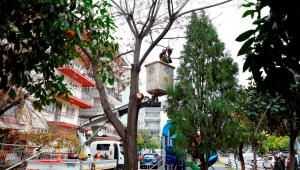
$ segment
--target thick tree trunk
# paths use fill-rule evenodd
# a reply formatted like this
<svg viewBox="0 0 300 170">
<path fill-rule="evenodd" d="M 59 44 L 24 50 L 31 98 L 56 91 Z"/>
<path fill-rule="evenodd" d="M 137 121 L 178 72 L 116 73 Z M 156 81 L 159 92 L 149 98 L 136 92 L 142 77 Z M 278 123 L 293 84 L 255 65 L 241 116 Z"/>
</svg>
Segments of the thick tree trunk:
<svg viewBox="0 0 300 170">
<path fill-rule="evenodd" d="M 245 170 L 245 162 L 244 161 L 242 149 L 243 149 L 243 143 L 240 143 L 238 156 L 239 156 L 240 161 L 241 165 L 241 170 Z"/>
<path fill-rule="evenodd" d="M 205 169 L 206 170 L 208 170 L 209 163 L 210 153 L 205 156 L 207 156 L 205 160 L 206 160 Z"/>
<path fill-rule="evenodd" d="M 295 170 L 295 151 L 294 146 L 295 148 L 295 144 L 296 136 L 295 138 L 293 134 L 293 137 L 291 134 L 290 141 L 290 170 Z"/>
<path fill-rule="evenodd" d="M 138 85 L 140 69 L 137 65 L 139 61 L 140 50 L 141 48 L 142 38 L 136 38 L 134 57 L 134 62 L 132 65 L 131 73 L 130 92 L 129 100 L 128 113 L 127 127 L 125 133 L 125 139 L 123 139 L 124 143 L 124 148 L 126 148 L 125 153 L 125 170 L 136 170 L 138 169 L 137 156 L 137 124 L 139 108 L 139 103 L 140 105 L 141 100 L 137 98 L 137 93 L 139 92 Z"/>
<path fill-rule="evenodd" d="M 205 166 L 206 165 L 204 155 L 203 153 L 200 154 L 201 168 L 199 169 L 205 170 L 206 169 Z"/>
</svg>

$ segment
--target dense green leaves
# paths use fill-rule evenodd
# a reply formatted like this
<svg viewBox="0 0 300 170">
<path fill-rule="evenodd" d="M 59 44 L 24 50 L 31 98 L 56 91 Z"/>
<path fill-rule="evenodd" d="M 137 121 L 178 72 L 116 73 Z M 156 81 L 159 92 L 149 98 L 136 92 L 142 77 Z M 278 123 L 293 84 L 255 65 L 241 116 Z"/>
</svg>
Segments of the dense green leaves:
<svg viewBox="0 0 300 170">
<path fill-rule="evenodd" d="M 16 93 L 14 89 L 11 89 L 9 93 L 9 97 L 12 99 L 15 99 L 16 95 Z"/>
<path fill-rule="evenodd" d="M 250 33 L 245 36 L 245 33 L 241 34 L 237 39 L 237 41 L 243 41 L 250 38 L 241 48 L 238 53 L 238 55 L 251 54 L 255 54 L 259 60 L 252 60 L 253 64 L 245 63 L 244 68 L 248 68 L 252 72 L 259 91 L 263 91 L 263 95 L 268 92 L 274 96 L 277 92 L 286 98 L 291 96 L 290 86 L 296 82 L 292 76 L 293 72 L 300 73 L 300 65 L 299 61 L 300 59 L 298 47 L 300 36 L 298 25 L 300 9 L 295 4 L 289 3 L 283 3 L 280 1 L 258 0 L 256 4 L 250 2 L 241 6 L 251 8 L 253 9 L 245 11 L 242 17 L 250 15 L 253 17 L 257 13 L 257 17 L 253 24 L 257 25 L 257 34 L 250 35 Z M 264 9 L 269 10 L 269 14 L 262 18 L 261 13 Z M 265 74 L 261 74 L 262 70 Z M 284 61 L 289 60 L 289 63 Z M 255 39 L 255 41 L 251 40 Z"/>
<path fill-rule="evenodd" d="M 251 46 L 255 39 L 255 37 L 251 37 L 253 38 L 248 39 L 242 46 L 238 53 L 238 57 L 240 55 L 246 54 L 250 51 L 252 50 L 251 47 Z"/>
<path fill-rule="evenodd" d="M 196 159 L 207 152 L 220 149 L 226 149 L 230 146 L 228 141 L 235 132 L 237 123 L 231 115 L 234 108 L 231 104 L 235 102 L 237 96 L 236 93 L 237 83 L 236 76 L 238 72 L 238 67 L 229 54 L 225 52 L 225 44 L 219 40 L 216 30 L 203 10 L 198 18 L 197 13 L 193 13 L 190 23 L 187 27 L 186 33 L 188 38 L 180 57 L 180 67 L 177 68 L 177 73 L 175 85 L 167 89 L 167 99 L 168 105 L 167 109 L 168 117 L 173 121 L 172 133 L 178 134 L 175 141 L 176 149 L 179 155 L 183 155 L 186 148 L 189 154 Z M 199 139 L 201 135 L 201 144 Z"/>
<path fill-rule="evenodd" d="M 249 30 L 245 32 L 240 35 L 236 38 L 236 41 L 241 42 L 246 40 L 257 31 L 254 30 Z"/>
<path fill-rule="evenodd" d="M 96 54 L 103 56 L 112 56 L 118 49 L 118 45 L 112 41 L 116 38 L 109 33 L 116 29 L 112 16 L 105 10 L 107 6 L 111 6 L 105 0 L 101 6 L 95 5 L 92 1 L 70 0 L 72 1 L 60 0 L 45 1 L 39 0 L 34 1 L 28 0 L 4 0 L 0 2 L 0 21 L 2 24 L 0 27 L 0 38 L 1 42 L 0 47 L 0 77 L 1 79 L 0 90 L 15 89 L 21 87 L 35 97 L 34 106 L 36 109 L 41 110 L 43 105 L 49 104 L 49 101 L 56 104 L 61 108 L 61 104 L 56 101 L 55 95 L 60 96 L 66 94 L 66 100 L 70 93 L 64 82 L 64 76 L 55 75 L 55 69 L 69 64 L 74 58 L 81 57 L 74 45 L 79 45 L 88 49 L 99 49 L 105 45 L 105 49 L 97 50 Z M 11 99 L 15 98 L 14 90 L 10 90 L 9 95 Z M 94 16 L 91 11 L 99 12 L 101 10 L 101 15 Z M 106 60 L 106 63 L 102 65 L 102 68 L 106 67 L 112 60 Z M 97 42 L 89 43 L 89 37 Z M 107 22 L 97 22 L 104 19 Z"/>
</svg>

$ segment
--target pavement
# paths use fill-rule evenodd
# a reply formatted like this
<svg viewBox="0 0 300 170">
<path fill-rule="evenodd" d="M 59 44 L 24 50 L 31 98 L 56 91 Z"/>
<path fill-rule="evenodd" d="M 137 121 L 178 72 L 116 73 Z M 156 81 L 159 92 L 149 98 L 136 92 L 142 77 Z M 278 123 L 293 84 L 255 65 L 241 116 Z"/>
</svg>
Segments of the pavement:
<svg viewBox="0 0 300 170">
<path fill-rule="evenodd" d="M 233 157 L 219 157 L 219 161 L 223 162 L 225 164 L 229 161 L 227 160 L 230 159 L 232 164 L 232 168 L 236 168 L 235 162 L 232 160 L 234 160 Z M 229 169 L 225 168 L 225 165 L 214 165 L 213 166 L 208 168 L 208 170 L 227 170 Z M 246 165 L 246 168 L 250 168 L 251 167 L 250 165 Z M 139 165 L 139 161 L 138 164 L 138 170 L 141 170 Z M 190 168 L 185 168 L 188 170 L 193 170 Z"/>
</svg>

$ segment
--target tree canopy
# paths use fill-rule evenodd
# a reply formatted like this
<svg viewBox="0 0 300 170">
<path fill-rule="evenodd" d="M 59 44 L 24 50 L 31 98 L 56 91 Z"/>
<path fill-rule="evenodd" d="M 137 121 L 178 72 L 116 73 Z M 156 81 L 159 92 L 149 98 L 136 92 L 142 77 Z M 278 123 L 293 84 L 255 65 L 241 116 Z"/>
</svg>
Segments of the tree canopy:
<svg viewBox="0 0 300 170">
<path fill-rule="evenodd" d="M 232 104 L 236 99 L 236 95 L 238 66 L 233 60 L 225 49 L 225 44 L 219 40 L 215 27 L 211 23 L 204 11 L 201 11 L 200 15 L 193 13 L 189 24 L 186 30 L 187 40 L 180 57 L 180 65 L 177 70 L 177 75 L 175 85 L 168 88 L 167 93 L 167 99 L 168 105 L 167 112 L 168 116 L 174 123 L 173 132 L 177 134 L 175 142 L 177 152 L 183 155 L 186 148 L 188 152 L 193 158 L 201 160 L 202 165 L 206 164 L 201 159 L 204 158 L 204 154 L 215 150 L 228 148 L 228 142 L 226 142 L 234 132 L 237 124 L 232 114 L 234 108 Z"/>
<path fill-rule="evenodd" d="M 243 71 L 250 70 L 252 73 L 257 86 L 258 90 L 265 93 L 268 92 L 274 96 L 276 92 L 288 98 L 291 93 L 290 89 L 290 85 L 295 83 L 293 72 L 300 73 L 300 64 L 299 62 L 300 58 L 298 54 L 298 41 L 300 38 L 300 33 L 297 26 L 300 9 L 292 3 L 283 3 L 280 1 L 258 0 L 256 3 L 250 2 L 241 6 L 253 9 L 246 10 L 242 17 L 251 16 L 252 19 L 256 14 L 257 18 L 252 24 L 257 25 L 256 29 L 246 31 L 235 39 L 239 42 L 246 41 L 242 46 L 237 55 L 242 55 L 246 54 L 246 60 L 244 64 Z M 269 14 L 265 16 L 261 16 L 261 11 L 267 8 L 269 10 Z"/>
<path fill-rule="evenodd" d="M 51 102 L 55 104 L 60 108 L 63 106 L 55 100 L 55 95 L 61 96 L 66 95 L 66 101 L 70 93 L 63 81 L 65 75 L 57 75 L 54 69 L 67 65 L 75 58 L 81 57 L 79 53 L 75 48 L 75 45 L 90 47 L 91 53 L 96 53 L 95 49 L 101 49 L 97 55 L 113 59 L 112 54 L 118 50 L 118 46 L 110 41 L 114 39 L 109 33 L 116 28 L 110 15 L 106 10 L 107 6 L 112 6 L 105 1 L 94 3 L 90 0 L 74 0 L 70 1 L 64 0 L 38 0 L 34 1 L 26 0 L 4 0 L 0 2 L 0 20 L 2 24 L 0 28 L 0 56 L 0 77 L 1 81 L 0 88 L 3 92 L 9 94 L 10 99 L 14 100 L 17 96 L 16 89 L 21 88 L 26 91 L 35 98 L 33 105 L 35 109 L 41 110 L 43 105 L 47 105 Z M 107 67 L 105 63 L 109 63 L 111 60 L 101 63 L 102 68 Z M 83 33 L 88 27 L 89 31 L 82 37 Z M 86 41 L 88 36 L 91 41 Z M 13 104 L 12 101 L 9 105 Z"/>
</svg>

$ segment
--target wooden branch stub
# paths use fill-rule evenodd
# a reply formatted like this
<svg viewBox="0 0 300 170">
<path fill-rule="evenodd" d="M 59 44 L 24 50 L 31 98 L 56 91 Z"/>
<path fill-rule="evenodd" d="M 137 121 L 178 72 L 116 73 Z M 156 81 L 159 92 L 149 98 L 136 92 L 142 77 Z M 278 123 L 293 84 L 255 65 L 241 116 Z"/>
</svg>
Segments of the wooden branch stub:
<svg viewBox="0 0 300 170">
<path fill-rule="evenodd" d="M 138 99 L 140 99 L 140 100 L 144 98 L 144 97 L 142 93 L 138 93 L 136 94 Z"/>
</svg>

